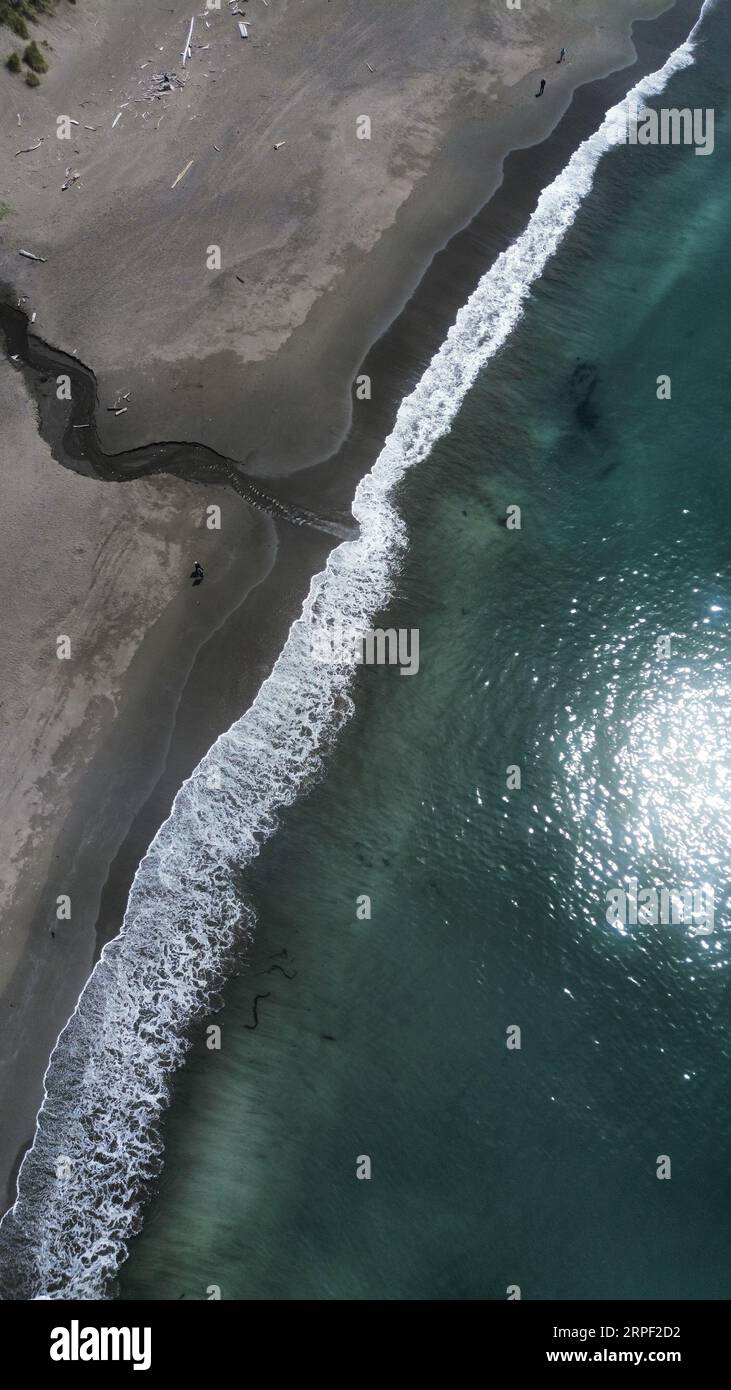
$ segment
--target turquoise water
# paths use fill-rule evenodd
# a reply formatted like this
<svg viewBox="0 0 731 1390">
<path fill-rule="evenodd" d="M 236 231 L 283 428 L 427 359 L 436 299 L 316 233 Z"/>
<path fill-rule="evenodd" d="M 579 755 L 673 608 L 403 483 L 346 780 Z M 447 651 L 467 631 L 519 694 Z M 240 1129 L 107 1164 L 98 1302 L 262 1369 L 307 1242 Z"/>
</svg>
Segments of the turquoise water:
<svg viewBox="0 0 731 1390">
<path fill-rule="evenodd" d="M 731 1296 L 728 1089 L 729 664 L 728 303 L 731 275 L 724 246 L 731 205 L 728 82 L 715 55 L 728 52 L 731 25 L 723 6 L 711 15 L 697 66 L 673 78 L 662 104 L 716 107 L 716 153 L 704 159 L 683 148 L 616 150 L 602 162 L 592 192 L 532 296 L 520 326 L 471 392 L 450 435 L 404 482 L 397 498 L 411 542 L 384 626 L 420 628 L 420 673 L 404 680 L 393 667 L 362 670 L 356 682 L 356 714 L 342 735 L 324 777 L 289 813 L 241 885 L 259 920 L 250 960 L 225 990 L 220 1050 L 208 1049 L 204 1032 L 179 1078 L 166 1129 L 167 1163 L 144 1228 L 121 1275 L 122 1298 L 237 1298 L 501 1298 L 517 1283 L 524 1298 L 726 1298 Z M 714 887 L 715 932 L 697 936 L 685 925 L 609 925 L 606 893 L 635 876 L 641 886 Z M 509 505 L 522 507 L 520 532 L 499 525 Z M 657 377 L 670 374 L 673 399 L 657 400 Z M 671 1181 L 656 1178 L 658 1155 L 671 1157 Z M 372 1159 L 371 1181 L 355 1177 L 360 1154 Z M 509 1026 L 522 1028 L 521 1050 L 506 1049 Z M 371 897 L 371 920 L 355 915 L 360 894 Z M 510 766 L 521 768 L 520 790 L 505 785 Z M 657 639 L 670 637 L 670 655 L 658 655 Z"/>
</svg>

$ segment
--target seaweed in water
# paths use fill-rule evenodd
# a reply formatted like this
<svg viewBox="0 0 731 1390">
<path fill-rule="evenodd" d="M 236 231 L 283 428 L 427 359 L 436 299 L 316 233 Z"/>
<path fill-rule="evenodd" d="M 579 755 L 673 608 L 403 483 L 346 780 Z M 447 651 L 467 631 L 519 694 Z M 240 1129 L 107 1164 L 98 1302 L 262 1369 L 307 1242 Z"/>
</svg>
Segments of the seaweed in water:
<svg viewBox="0 0 731 1390">
<path fill-rule="evenodd" d="M 569 385 L 570 394 L 574 403 L 574 416 L 579 426 L 585 430 L 593 430 L 600 421 L 600 411 L 594 396 L 600 380 L 598 369 L 594 362 L 580 361 L 571 374 Z"/>
</svg>

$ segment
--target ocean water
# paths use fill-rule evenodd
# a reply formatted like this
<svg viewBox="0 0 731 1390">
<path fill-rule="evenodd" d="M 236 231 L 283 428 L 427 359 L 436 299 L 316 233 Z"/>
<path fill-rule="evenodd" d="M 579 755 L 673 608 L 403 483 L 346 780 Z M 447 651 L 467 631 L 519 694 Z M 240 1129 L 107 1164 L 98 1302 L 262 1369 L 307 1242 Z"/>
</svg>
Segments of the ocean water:
<svg viewBox="0 0 731 1390">
<path fill-rule="evenodd" d="M 727 1296 L 726 970 L 728 795 L 723 782 L 728 702 L 723 372 L 727 353 L 723 238 L 730 195 L 726 77 L 718 60 L 729 25 L 722 6 L 707 15 L 696 52 L 682 49 L 638 95 L 717 109 L 717 151 L 707 159 L 682 149 L 609 149 L 602 129 L 542 196 L 528 230 L 483 280 L 411 399 L 354 504 L 362 538 L 334 551 L 256 704 L 213 748 L 184 788 L 136 875 L 121 937 L 107 947 L 52 1058 L 36 1140 L 21 1169 L 19 1202 L 0 1228 L 0 1283 L 6 1296 L 196 1298 L 501 1297 L 516 1283 L 527 1297 Z M 318 666 L 309 659 L 313 628 L 331 616 L 356 627 L 380 614 L 384 625 L 420 629 L 420 673 Z M 605 893 L 635 876 L 641 885 L 715 886 L 716 932 L 607 923 Z M 165 1162 L 140 1235 L 139 1198 L 160 1167 L 159 1123 L 173 1095 L 164 1123 Z M 523 509 L 520 532 L 499 524 L 512 505 Z M 671 374 L 673 400 L 657 401 L 656 378 Z M 521 1027 L 522 1049 L 507 1051 L 506 1028 Z M 671 1157 L 672 1180 L 655 1177 L 659 1154 Z M 357 919 L 356 900 L 369 895 L 371 920 Z M 372 1161 L 370 1181 L 355 1177 L 361 1155 Z M 511 766 L 521 767 L 521 790 L 505 786 Z M 656 638 L 671 636 L 671 655 L 658 657 Z M 220 990 L 235 958 L 246 963 Z M 192 1019 L 195 1042 L 181 1071 Z"/>
<path fill-rule="evenodd" d="M 408 540 L 381 626 L 420 629 L 420 672 L 406 679 L 387 666 L 359 670 L 352 715 L 318 780 L 299 798 L 239 885 L 258 922 L 246 968 L 226 986 L 219 1050 L 201 1033 L 178 1083 L 166 1128 L 166 1166 L 148 1219 L 121 1274 L 122 1298 L 502 1298 L 516 1284 L 525 1298 L 729 1298 L 729 1087 L 730 627 L 728 404 L 731 178 L 727 7 L 706 14 L 695 62 L 672 75 L 661 104 L 715 109 L 716 151 L 705 159 L 684 148 L 615 149 L 603 158 L 582 207 L 566 209 L 566 180 L 554 202 L 571 224 L 549 263 L 524 244 L 525 261 L 541 271 L 516 325 L 507 275 L 499 308 L 512 329 L 499 354 L 480 370 L 446 436 L 400 481 L 392 498 Z M 713 888 L 714 923 L 610 923 L 606 893 L 635 879 L 640 887 Z M 660 375 L 671 376 L 671 400 L 657 399 Z M 506 1029 L 521 1028 L 521 1049 L 506 1047 Z M 499 523 L 518 504 L 521 530 Z M 370 920 L 356 913 L 361 894 L 371 898 Z M 372 1177 L 358 1180 L 357 1164 L 367 1154 Z M 518 766 L 521 788 L 507 787 L 508 769 Z M 669 1181 L 656 1176 L 663 1155 L 671 1161 Z"/>
</svg>

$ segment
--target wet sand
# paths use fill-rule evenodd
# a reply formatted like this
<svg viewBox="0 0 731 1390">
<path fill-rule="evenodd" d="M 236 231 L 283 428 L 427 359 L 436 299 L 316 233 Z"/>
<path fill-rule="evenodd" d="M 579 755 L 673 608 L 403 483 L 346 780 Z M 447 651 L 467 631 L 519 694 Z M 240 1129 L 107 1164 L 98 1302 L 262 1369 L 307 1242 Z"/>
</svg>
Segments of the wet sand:
<svg viewBox="0 0 731 1390">
<path fill-rule="evenodd" d="M 173 55 L 188 11 L 177 3 L 157 22 L 137 1 L 99 2 L 93 24 L 73 16 L 66 37 L 54 29 L 51 71 L 37 93 L 0 83 L 2 197 L 10 204 L 0 270 L 37 313 L 41 336 L 87 361 L 98 375 L 100 436 L 112 451 L 160 440 L 196 440 L 229 454 L 280 496 L 317 509 L 346 510 L 357 478 L 376 453 L 397 402 L 443 335 L 470 281 L 514 232 L 564 147 L 555 141 L 519 156 L 515 184 L 473 224 L 469 220 L 496 187 L 506 152 L 539 139 L 567 107 L 576 84 L 631 62 L 627 17 L 659 12 L 658 3 L 590 4 L 579 26 L 568 3 L 542 6 L 506 44 L 485 36 L 503 8 L 454 4 L 454 16 L 426 0 L 408 47 L 377 0 L 364 19 L 357 6 L 339 3 L 341 38 L 319 0 L 262 9 L 262 33 L 248 51 L 227 17 L 211 13 L 210 25 L 225 25 L 215 85 L 204 94 L 201 73 L 191 76 L 175 113 L 154 102 L 155 133 L 134 108 L 111 130 L 122 93 L 146 75 L 133 64 L 161 43 Z M 118 484 L 80 477 L 59 465 L 37 433 L 35 408 L 16 369 L 3 364 L 3 547 L 17 580 L 3 627 L 3 916 L 0 931 L 0 1023 L 2 1027 L 0 1177 L 8 1204 L 20 1153 L 31 1137 L 47 1056 L 103 941 L 118 930 L 133 872 L 184 778 L 216 737 L 251 702 L 333 540 L 313 529 L 276 522 L 227 490 L 162 476 Z M 68 156 L 57 150 L 52 122 L 65 105 L 99 128 L 71 146 L 84 178 L 60 195 Z M 683 0 L 674 13 L 648 29 L 644 69 L 660 65 L 699 9 Z M 363 173 L 360 147 L 345 143 L 346 124 L 362 110 L 389 127 L 389 143 Z M 201 247 L 235 235 L 238 250 L 217 284 L 195 270 Z M 353 413 L 351 384 L 370 348 L 374 401 Z M 574 105 L 591 130 L 608 103 L 600 85 Z M 240 61 L 269 62 L 265 80 L 242 92 Z M 209 573 L 201 590 L 189 590 L 190 559 L 199 557 Z M 571 47 L 571 65 L 549 72 L 558 36 Z M 546 70 L 553 81 L 545 100 L 534 102 L 535 73 Z M 118 418 L 103 407 L 126 390 L 134 405 Z M 60 663 L 54 651 L 58 634 L 71 635 L 73 659 Z M 222 531 L 206 530 L 206 506 L 222 507 Z M 45 266 L 19 260 L 17 244 L 49 257 Z M 47 132 L 37 159 L 12 153 Z M 469 229 L 423 275 L 441 247 L 468 222 Z M 197 161 L 174 193 L 168 185 L 191 156 Z M 71 921 L 55 919 L 60 894 L 71 898 Z M 574 121 L 561 137 L 570 151 L 581 136 Z M 293 148 L 292 128 L 310 139 L 307 153 Z M 285 149 L 272 151 L 286 116 Z"/>
</svg>

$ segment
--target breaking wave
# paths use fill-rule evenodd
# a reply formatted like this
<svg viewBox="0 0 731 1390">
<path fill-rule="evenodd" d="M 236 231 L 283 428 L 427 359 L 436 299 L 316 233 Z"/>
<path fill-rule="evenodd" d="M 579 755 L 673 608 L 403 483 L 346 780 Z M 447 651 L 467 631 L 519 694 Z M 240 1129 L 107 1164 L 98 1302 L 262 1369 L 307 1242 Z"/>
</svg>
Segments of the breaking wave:
<svg viewBox="0 0 731 1390">
<path fill-rule="evenodd" d="M 338 545 L 312 583 L 300 617 L 294 622 L 281 655 L 249 711 L 219 738 L 178 793 L 169 816 L 137 869 L 120 935 L 106 946 L 51 1056 L 33 1144 L 21 1165 L 16 1203 L 0 1225 L 0 1294 L 6 1298 L 105 1298 L 139 1224 L 145 1188 L 160 1166 L 162 1147 L 157 1127 L 169 1099 L 171 1078 L 186 1054 L 192 1022 L 210 1008 L 236 950 L 253 926 L 236 885 L 240 872 L 276 828 L 277 817 L 321 765 L 329 744 L 352 712 L 351 665 L 325 665 L 311 658 L 313 629 L 331 622 L 360 632 L 388 604 L 406 533 L 390 496 L 396 484 L 447 433 L 473 381 L 515 327 L 530 289 L 572 224 L 626 103 L 657 96 L 675 73 L 692 63 L 694 32 L 658 72 L 643 79 L 574 154 L 561 174 L 544 190 L 525 231 L 483 277 L 412 394 L 404 400 L 378 461 L 357 488 L 352 510 L 361 530 L 357 539 Z"/>
</svg>

